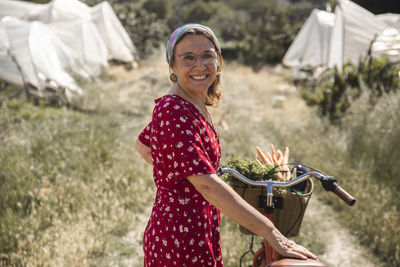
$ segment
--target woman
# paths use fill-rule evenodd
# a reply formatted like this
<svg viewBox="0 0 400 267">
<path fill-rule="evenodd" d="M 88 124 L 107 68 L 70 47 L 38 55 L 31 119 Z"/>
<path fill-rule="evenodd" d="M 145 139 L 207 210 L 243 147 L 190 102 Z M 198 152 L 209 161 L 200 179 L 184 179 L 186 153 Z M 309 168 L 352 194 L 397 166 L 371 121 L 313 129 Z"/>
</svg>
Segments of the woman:
<svg viewBox="0 0 400 267">
<path fill-rule="evenodd" d="M 155 100 L 155 106 L 151 121 L 140 134 L 136 143 L 136 148 L 144 159 L 153 166 L 153 176 L 157 188 L 156 199 L 144 235 L 144 266 L 223 266 L 220 243 L 220 211 L 253 232 L 267 239 L 271 246 L 284 256 L 300 258 L 316 258 L 309 251 L 284 237 L 269 220 L 244 201 L 238 194 L 217 176 L 221 154 L 218 135 L 206 106 L 217 105 L 220 97 L 219 89 L 221 78 L 222 61 L 220 43 L 210 28 L 198 24 L 189 24 L 176 29 L 169 38 L 166 57 L 170 67 L 172 86 L 166 95 Z"/>
</svg>

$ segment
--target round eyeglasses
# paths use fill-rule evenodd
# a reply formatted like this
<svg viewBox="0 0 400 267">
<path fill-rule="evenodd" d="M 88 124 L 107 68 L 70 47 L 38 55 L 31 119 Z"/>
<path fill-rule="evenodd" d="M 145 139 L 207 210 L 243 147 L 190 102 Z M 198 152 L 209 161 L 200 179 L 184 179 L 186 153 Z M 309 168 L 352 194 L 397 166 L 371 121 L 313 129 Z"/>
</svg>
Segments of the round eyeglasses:
<svg viewBox="0 0 400 267">
<path fill-rule="evenodd" d="M 208 65 L 217 63 L 218 59 L 218 52 L 210 51 L 199 54 L 190 53 L 186 53 L 178 56 L 181 62 L 184 66 L 190 66 L 194 65 L 197 61 L 197 60 L 199 57 L 202 62 L 202 63 Z"/>
</svg>

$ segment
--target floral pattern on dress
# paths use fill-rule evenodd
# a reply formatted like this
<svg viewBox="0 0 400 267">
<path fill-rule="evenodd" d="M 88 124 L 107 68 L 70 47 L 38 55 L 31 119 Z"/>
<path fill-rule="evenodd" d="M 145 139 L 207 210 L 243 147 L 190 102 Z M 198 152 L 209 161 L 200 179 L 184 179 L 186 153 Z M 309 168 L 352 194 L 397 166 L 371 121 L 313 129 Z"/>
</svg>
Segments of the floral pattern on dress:
<svg viewBox="0 0 400 267">
<path fill-rule="evenodd" d="M 157 190 L 155 202 L 143 237 L 143 246 L 145 258 L 144 263 L 145 267 L 162 266 L 223 266 L 220 242 L 220 212 L 204 198 L 186 178 L 193 175 L 216 173 L 218 169 L 221 156 L 218 135 L 215 129 L 200 113 L 194 105 L 177 95 L 167 95 L 155 100 L 156 104 L 153 113 L 152 120 L 143 130 L 138 137 L 140 141 L 151 148 L 153 163 L 153 175 Z"/>
</svg>

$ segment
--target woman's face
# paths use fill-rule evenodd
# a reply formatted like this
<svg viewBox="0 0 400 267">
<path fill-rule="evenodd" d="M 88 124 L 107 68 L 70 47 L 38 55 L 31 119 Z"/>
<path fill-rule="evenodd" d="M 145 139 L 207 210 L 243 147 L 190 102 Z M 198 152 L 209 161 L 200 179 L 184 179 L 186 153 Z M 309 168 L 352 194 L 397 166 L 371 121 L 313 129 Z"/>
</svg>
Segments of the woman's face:
<svg viewBox="0 0 400 267">
<path fill-rule="evenodd" d="M 206 94 L 208 89 L 216 79 L 217 68 L 219 63 L 218 55 L 212 42 L 204 35 L 188 34 L 176 45 L 174 53 L 174 64 L 172 68 L 177 77 L 177 81 L 181 87 L 186 90 L 198 95 L 202 95 Z"/>
</svg>

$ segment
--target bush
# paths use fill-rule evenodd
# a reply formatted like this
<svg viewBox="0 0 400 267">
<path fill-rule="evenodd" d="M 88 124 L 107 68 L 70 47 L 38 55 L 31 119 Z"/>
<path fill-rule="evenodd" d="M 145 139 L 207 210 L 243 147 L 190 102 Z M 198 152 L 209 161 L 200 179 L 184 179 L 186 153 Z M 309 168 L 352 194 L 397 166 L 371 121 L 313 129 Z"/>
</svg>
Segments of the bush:
<svg viewBox="0 0 400 267">
<path fill-rule="evenodd" d="M 211 21 L 215 24 L 223 40 L 229 42 L 229 50 L 237 50 L 237 58 L 239 62 L 252 66 L 257 68 L 266 64 L 271 64 L 280 62 L 291 43 L 301 26 L 297 20 L 299 18 L 293 15 L 294 11 L 290 8 L 278 8 L 270 6 L 264 6 L 263 8 L 246 12 L 242 10 L 238 11 L 226 12 L 220 20 L 223 18 L 228 20 L 222 23 L 215 23 L 219 21 L 218 15 Z"/>
<path fill-rule="evenodd" d="M 318 107 L 318 111 L 321 116 L 328 118 L 332 124 L 340 125 L 342 119 L 351 106 L 353 102 L 357 99 L 364 93 L 368 95 L 370 106 L 375 105 L 382 96 L 388 93 L 397 91 L 400 87 L 400 82 L 398 75 L 400 68 L 400 62 L 390 62 L 386 57 L 380 58 L 370 58 L 362 62 L 358 66 L 352 63 L 346 63 L 341 71 L 335 67 L 329 74 L 322 79 L 316 82 L 313 86 L 302 89 L 302 96 L 309 105 Z"/>
</svg>

